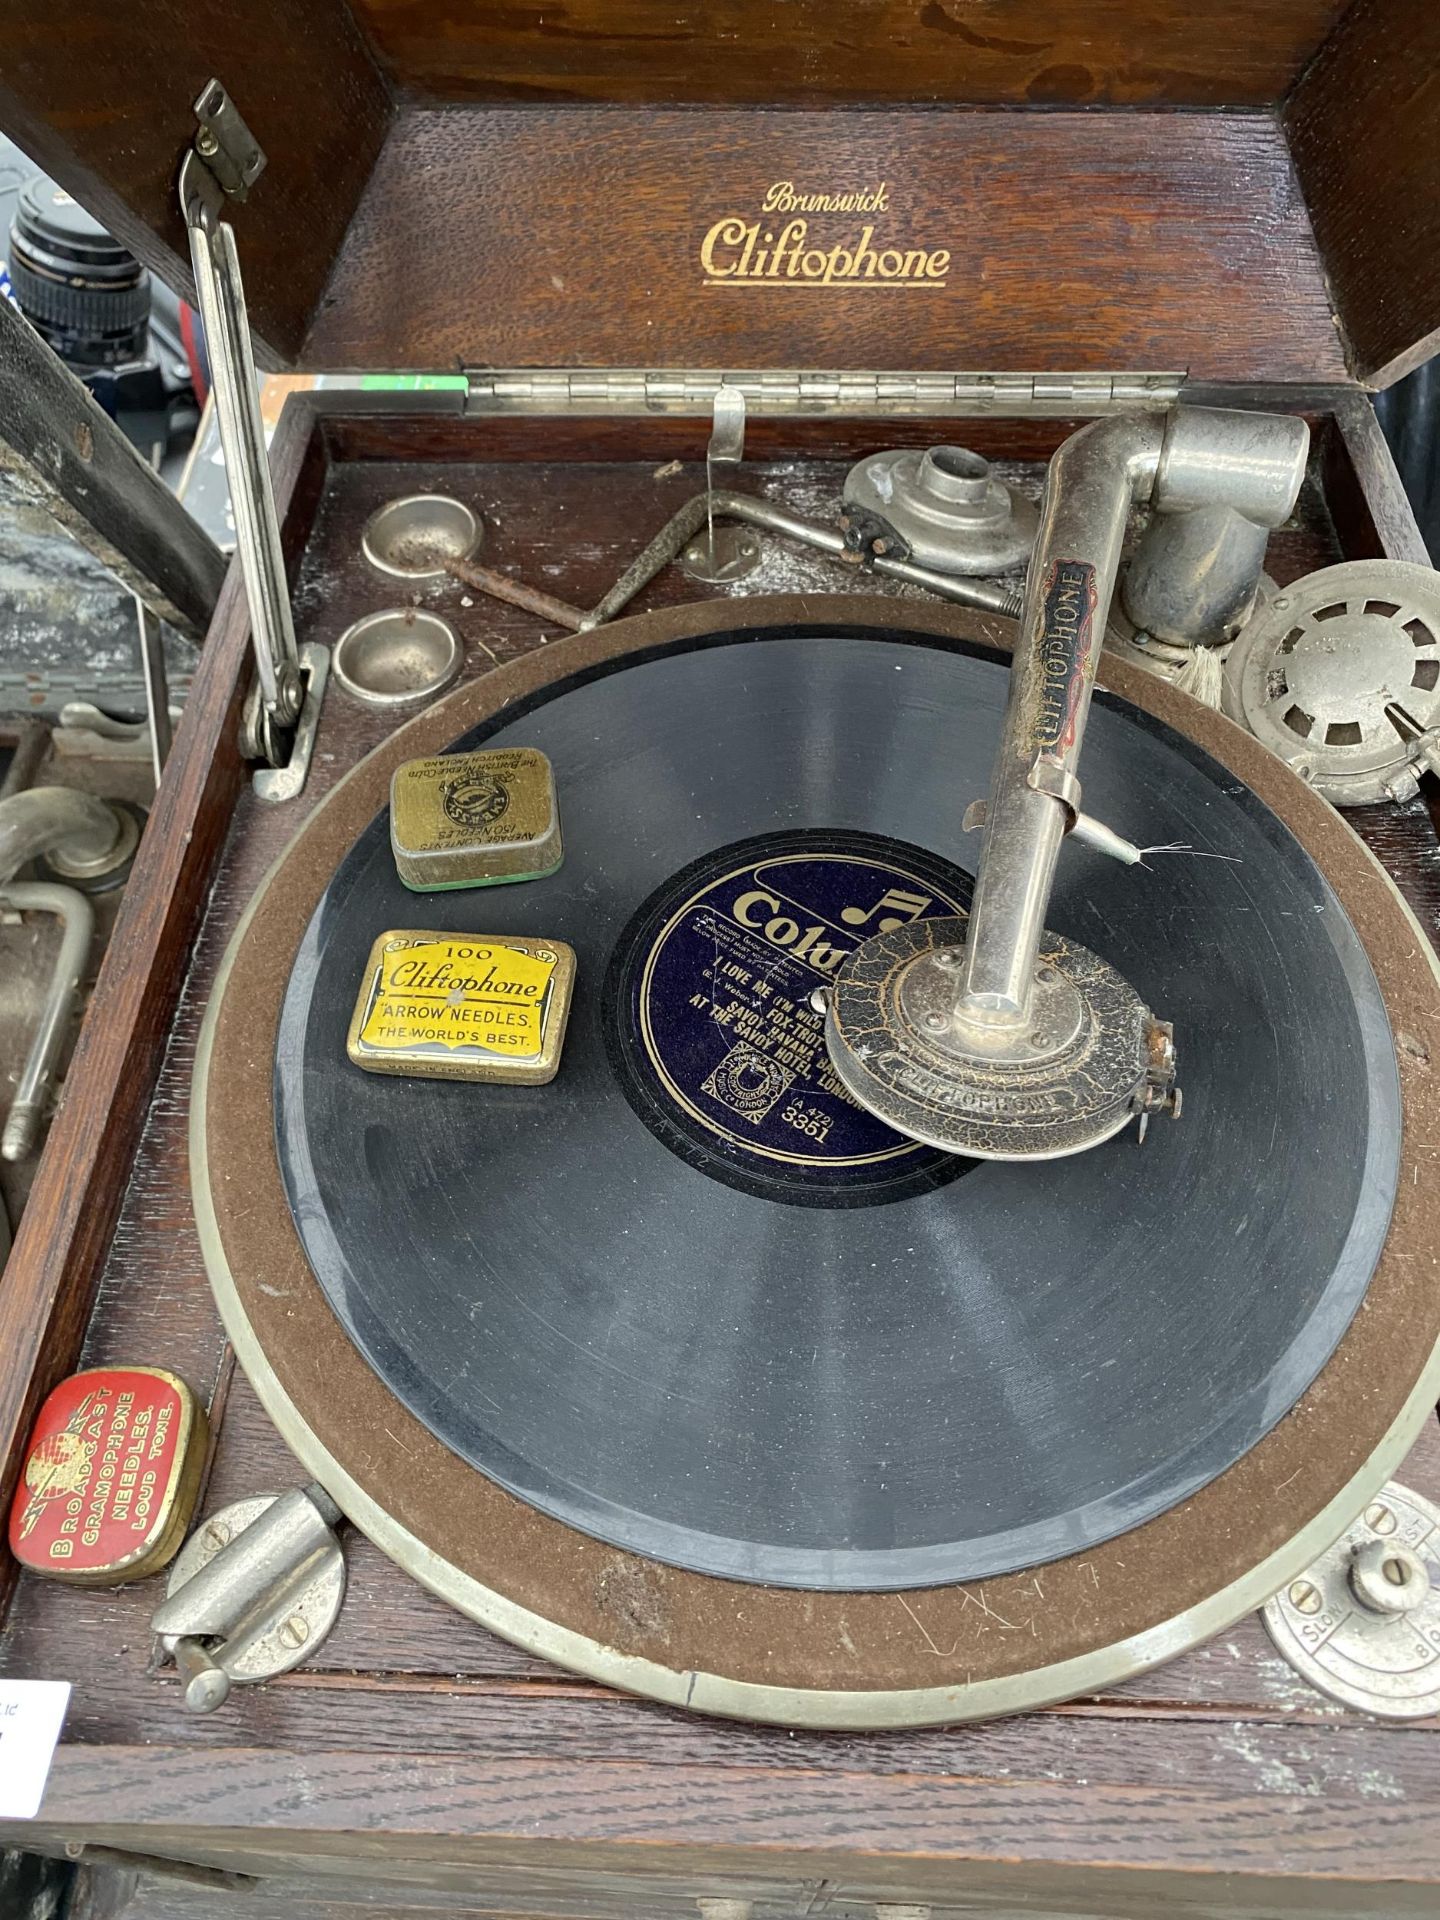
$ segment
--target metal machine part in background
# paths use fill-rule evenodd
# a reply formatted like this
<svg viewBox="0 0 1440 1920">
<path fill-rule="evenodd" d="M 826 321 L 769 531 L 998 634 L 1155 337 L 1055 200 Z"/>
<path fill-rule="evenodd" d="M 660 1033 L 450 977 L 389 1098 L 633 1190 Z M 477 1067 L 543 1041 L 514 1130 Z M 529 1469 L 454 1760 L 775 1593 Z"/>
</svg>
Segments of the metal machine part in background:
<svg viewBox="0 0 1440 1920">
<path fill-rule="evenodd" d="M 1385 1486 L 1339 1541 L 1267 1604 L 1260 1615 L 1275 1646 L 1294 1669 L 1330 1698 L 1380 1717 L 1407 1720 L 1440 1713 L 1440 1507 L 1393 1481 Z"/>
<path fill-rule="evenodd" d="M 1279 526 L 1292 511 L 1305 471 L 1309 428 L 1294 417 L 1180 408 L 1095 422 L 1070 437 L 1052 459 L 989 799 L 974 902 L 968 923 L 909 925 L 876 935 L 842 963 L 828 1004 L 825 1032 L 832 1065 L 854 1099 L 898 1131 L 943 1149 L 983 1158 L 1056 1158 L 1099 1145 L 1140 1114 L 1175 1106 L 1175 1056 L 1171 1033 L 1104 959 L 1046 932 L 1045 919 L 1062 842 L 1081 809 L 1079 757 L 1130 507 L 1149 502 L 1159 514 L 1191 512 L 1224 501 L 1259 525 Z"/>
<path fill-rule="evenodd" d="M 1440 578 L 1427 567 L 1367 559 L 1326 568 L 1286 587 L 1236 640 L 1226 666 L 1223 707 L 1336 805 L 1361 805 L 1412 797 L 1422 772 L 1440 769 Z"/>
<path fill-rule="evenodd" d="M 34 1150 L 53 1089 L 57 1067 L 89 959 L 94 929 L 94 911 L 88 899 L 77 888 L 50 883 L 13 881 L 0 888 L 0 909 L 21 913 L 40 912 L 56 915 L 62 930 L 60 946 L 31 1047 L 11 1101 L 0 1140 L 0 1158 L 13 1163 L 23 1160 Z"/>
<path fill-rule="evenodd" d="M 842 527 L 848 551 L 863 557 L 883 554 L 898 560 L 910 560 L 941 574 L 993 576 L 1023 567 L 1035 543 L 1039 517 L 1034 504 L 1002 483 L 982 456 L 961 447 L 938 446 L 922 452 L 911 450 L 885 451 L 868 456 L 853 467 L 844 482 Z"/>
<path fill-rule="evenodd" d="M 0 1159 L 12 1166 L 31 1157 L 41 1135 L 90 954 L 96 915 L 86 894 L 124 881 L 140 835 L 138 815 L 122 803 L 113 804 L 76 788 L 28 785 L 48 742 L 48 730 L 36 726 L 22 740 L 11 761 L 0 803 L 0 910 L 16 915 L 44 913 L 57 917 L 62 937 L 28 1035 L 24 1063 L 17 1068 L 0 1143 Z M 27 989 L 22 983 L 29 969 L 16 963 L 13 947 L 7 957 L 6 990 L 22 1008 L 37 993 L 43 974 Z M 13 877 L 39 855 L 49 875 L 38 881 L 19 882 Z M 12 1029 L 18 1037 L 28 1031 L 16 1021 Z"/>
<path fill-rule="evenodd" d="M 0 886 L 6 885 L 28 860 L 43 854 L 58 879 L 90 891 L 106 890 L 119 882 L 139 840 L 139 826 L 133 811 L 74 788 L 46 785 L 13 792 L 0 799 Z"/>
<path fill-rule="evenodd" d="M 343 1521 L 339 1510 L 321 1487 L 314 1485 L 236 1502 L 204 1520 L 171 1565 L 166 1598 L 153 1616 L 152 1628 L 184 1681 L 186 1706 L 193 1712 L 210 1712 L 224 1703 L 233 1682 L 256 1683 L 289 1671 L 318 1649 L 338 1616 L 347 1584 L 344 1554 L 335 1530 Z"/>
</svg>

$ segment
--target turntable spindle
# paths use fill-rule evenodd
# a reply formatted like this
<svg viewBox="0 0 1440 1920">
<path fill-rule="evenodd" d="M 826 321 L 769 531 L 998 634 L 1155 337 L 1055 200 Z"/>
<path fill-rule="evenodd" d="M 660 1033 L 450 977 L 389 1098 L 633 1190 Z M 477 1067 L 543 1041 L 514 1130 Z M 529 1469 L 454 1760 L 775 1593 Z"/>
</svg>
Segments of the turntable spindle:
<svg viewBox="0 0 1440 1920">
<path fill-rule="evenodd" d="M 1102 1143 L 1137 1115 L 1179 1105 L 1171 1033 L 1110 964 L 1045 928 L 1060 849 L 1080 812 L 1079 755 L 1130 508 L 1138 502 L 1164 514 L 1227 505 L 1263 528 L 1279 526 L 1292 511 L 1305 470 L 1309 428 L 1297 417 L 1179 408 L 1095 421 L 1067 439 L 1052 460 L 984 824 L 985 838 L 970 918 L 915 922 L 874 936 L 845 961 L 829 999 L 825 1037 L 836 1072 L 856 1101 L 903 1133 L 954 1152 L 995 1159 L 1056 1158 Z"/>
</svg>

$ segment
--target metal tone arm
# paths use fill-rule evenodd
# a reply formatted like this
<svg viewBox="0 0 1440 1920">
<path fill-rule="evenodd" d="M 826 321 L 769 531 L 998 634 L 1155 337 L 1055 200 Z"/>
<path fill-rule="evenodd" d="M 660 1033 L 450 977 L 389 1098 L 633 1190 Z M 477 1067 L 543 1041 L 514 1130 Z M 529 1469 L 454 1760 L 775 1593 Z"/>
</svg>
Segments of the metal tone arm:
<svg viewBox="0 0 1440 1920">
<path fill-rule="evenodd" d="M 1298 418 L 1177 408 L 1163 416 L 1135 416 L 1096 421 L 1070 437 L 1052 460 L 992 789 L 957 1011 L 976 1022 L 1020 1026 L 1028 1019 L 1038 949 L 1062 840 L 1079 807 L 1078 763 L 1131 504 L 1148 502 L 1160 514 L 1225 503 L 1261 526 L 1278 526 L 1292 510 L 1305 467 L 1309 428 Z"/>
<path fill-rule="evenodd" d="M 1137 502 L 1171 514 L 1225 504 L 1261 528 L 1279 526 L 1292 510 L 1304 473 L 1309 429 L 1296 417 L 1178 408 L 1165 413 L 1098 420 L 1071 436 L 1052 460 L 985 819 L 985 841 L 969 921 L 927 921 L 878 935 L 850 956 L 837 978 L 827 1014 L 826 1039 L 836 1071 L 855 1099 L 904 1133 L 948 1149 L 992 1158 L 1047 1158 L 1076 1152 L 1110 1138 L 1134 1115 L 1177 1102 L 1171 1034 L 1105 960 L 1044 929 L 1060 848 L 1082 810 L 1078 764 L 1129 512 Z"/>
</svg>

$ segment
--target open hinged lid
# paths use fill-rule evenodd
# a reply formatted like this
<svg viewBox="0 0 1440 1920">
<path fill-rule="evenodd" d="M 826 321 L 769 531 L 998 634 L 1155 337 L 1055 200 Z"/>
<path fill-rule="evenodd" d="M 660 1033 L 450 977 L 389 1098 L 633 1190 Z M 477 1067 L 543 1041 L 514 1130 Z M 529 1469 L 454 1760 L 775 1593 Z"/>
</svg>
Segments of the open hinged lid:
<svg viewBox="0 0 1440 1920">
<path fill-rule="evenodd" d="M 246 205 L 231 208 L 255 332 L 271 362 L 318 369 L 662 366 L 1182 373 L 1210 381 L 1387 383 L 1434 350 L 1440 325 L 1440 8 L 1428 0 L 949 0 L 797 0 L 780 10 L 756 0 L 580 0 L 520 11 L 426 0 L 202 0 L 184 9 L 17 0 L 0 23 L 0 124 L 177 288 L 190 277 L 176 178 L 197 130 L 192 105 L 212 75 L 226 88 L 269 163 Z"/>
</svg>

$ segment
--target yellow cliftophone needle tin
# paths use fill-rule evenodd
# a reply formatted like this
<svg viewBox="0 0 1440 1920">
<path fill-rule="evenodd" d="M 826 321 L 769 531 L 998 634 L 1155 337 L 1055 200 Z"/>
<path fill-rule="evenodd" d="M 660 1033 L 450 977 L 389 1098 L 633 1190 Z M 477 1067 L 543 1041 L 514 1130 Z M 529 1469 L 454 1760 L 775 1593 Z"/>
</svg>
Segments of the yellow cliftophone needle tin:
<svg viewBox="0 0 1440 1920">
<path fill-rule="evenodd" d="M 533 748 L 518 748 L 439 756 L 406 762 L 396 769 L 391 786 L 391 842 L 399 878 L 411 890 L 426 891 L 487 885 L 542 877 L 558 869 L 563 855 L 553 771 L 547 756 Z"/>
<path fill-rule="evenodd" d="M 539 1085 L 553 1080 L 558 1068 L 575 978 L 575 953 L 566 943 L 543 939 L 473 936 L 394 930 L 381 934 L 372 947 L 349 1030 L 347 1056 L 356 1066 L 377 1073 Z"/>
</svg>

